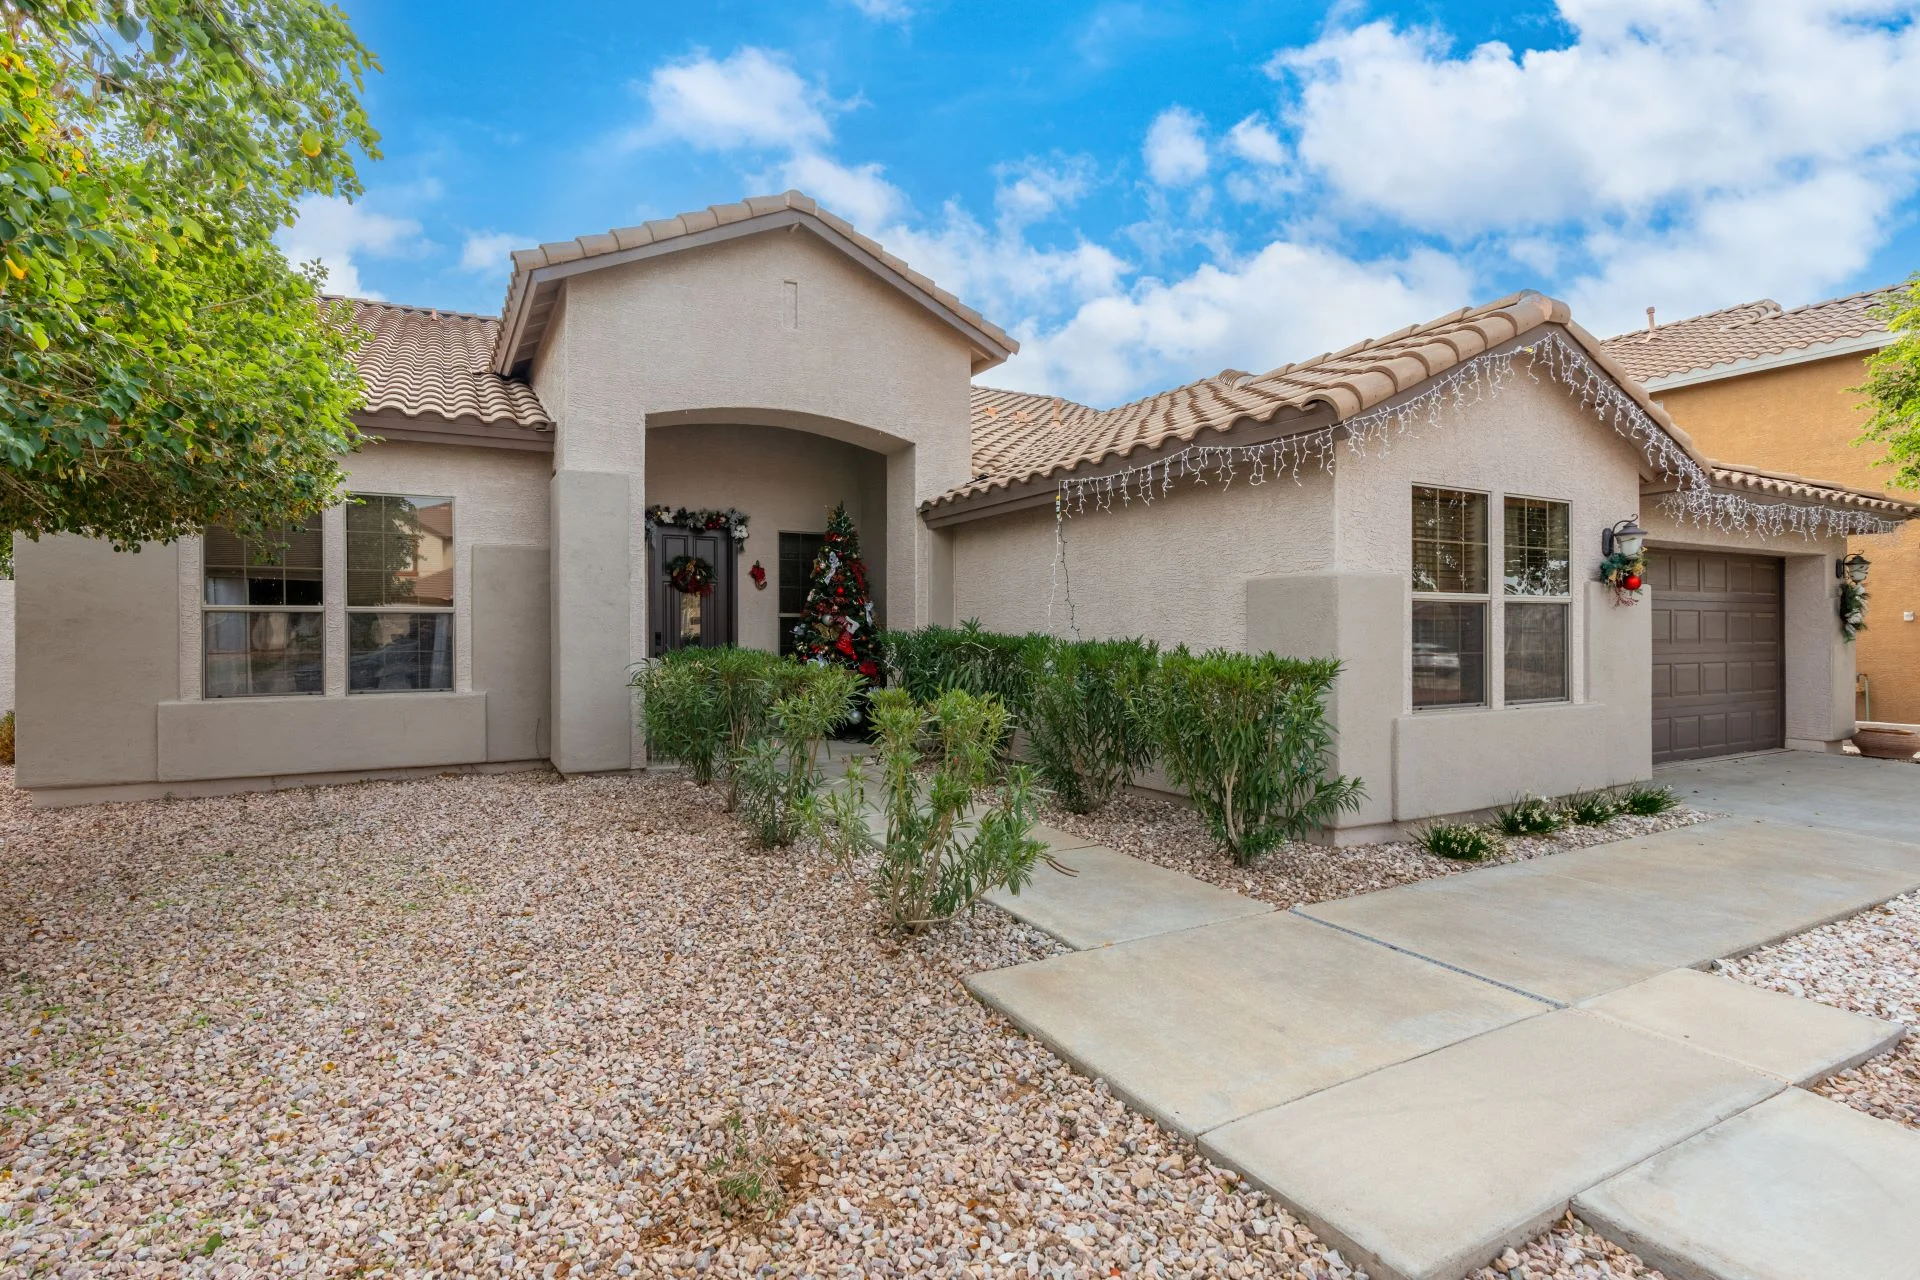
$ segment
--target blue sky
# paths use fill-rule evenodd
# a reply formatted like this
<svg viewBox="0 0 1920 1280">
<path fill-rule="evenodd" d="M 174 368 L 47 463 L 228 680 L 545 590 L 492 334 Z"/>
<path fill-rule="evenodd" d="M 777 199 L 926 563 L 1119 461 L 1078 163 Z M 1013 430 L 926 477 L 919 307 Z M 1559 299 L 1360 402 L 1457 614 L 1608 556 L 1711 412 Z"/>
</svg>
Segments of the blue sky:
<svg viewBox="0 0 1920 1280">
<path fill-rule="evenodd" d="M 507 250 L 794 186 L 809 192 L 1015 333 L 1025 350 L 985 380 L 1109 405 L 1228 367 L 1261 370 L 1528 286 L 1568 299 L 1579 322 L 1604 335 L 1641 324 L 1649 304 L 1666 320 L 1767 295 L 1789 305 L 1902 279 L 1920 263 L 1920 0 L 1560 0 L 1559 4 L 956 3 L 943 0 L 823 0 L 809 4 L 346 0 L 354 26 L 385 66 L 365 94 L 385 155 L 363 166 L 366 194 L 355 204 L 312 200 L 283 241 L 292 256 L 325 261 L 335 289 L 460 310 L 496 312 L 508 274 Z"/>
</svg>

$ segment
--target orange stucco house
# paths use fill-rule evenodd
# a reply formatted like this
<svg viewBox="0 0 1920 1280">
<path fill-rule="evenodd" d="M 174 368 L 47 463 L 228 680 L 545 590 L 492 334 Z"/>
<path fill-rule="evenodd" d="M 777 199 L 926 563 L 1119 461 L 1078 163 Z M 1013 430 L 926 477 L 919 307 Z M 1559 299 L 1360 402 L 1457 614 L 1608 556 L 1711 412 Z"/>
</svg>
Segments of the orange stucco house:
<svg viewBox="0 0 1920 1280">
<path fill-rule="evenodd" d="M 1892 290 L 1884 288 L 1786 310 L 1770 300 L 1748 303 L 1608 339 L 1605 347 L 1709 456 L 1735 458 L 1773 472 L 1817 476 L 1866 489 L 1888 491 L 1889 472 L 1876 445 L 1856 445 L 1866 416 L 1858 388 L 1866 378 L 1865 361 L 1892 338 L 1875 312 Z M 1853 537 L 1849 548 L 1872 560 L 1868 625 L 1857 639 L 1856 713 L 1862 721 L 1920 723 L 1920 528 L 1909 523 L 1888 534 Z M 1912 493 L 1889 492 L 1911 502 Z"/>
</svg>

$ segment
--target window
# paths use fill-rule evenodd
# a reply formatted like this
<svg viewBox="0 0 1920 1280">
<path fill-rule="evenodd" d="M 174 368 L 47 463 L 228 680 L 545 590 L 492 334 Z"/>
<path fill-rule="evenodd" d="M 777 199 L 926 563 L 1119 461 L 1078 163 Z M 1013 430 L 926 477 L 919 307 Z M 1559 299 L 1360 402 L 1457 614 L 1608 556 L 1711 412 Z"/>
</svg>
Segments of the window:
<svg viewBox="0 0 1920 1280">
<path fill-rule="evenodd" d="M 298 527 L 276 530 L 246 539 L 220 527 L 208 527 L 204 540 L 204 697 L 213 698 L 322 693 L 323 689 L 322 537 L 320 516 Z"/>
<path fill-rule="evenodd" d="M 1486 641 L 1488 602 L 1487 496 L 1479 493 L 1417 486 L 1413 491 L 1413 701 L 1415 708 L 1486 705 L 1487 699 Z"/>
<path fill-rule="evenodd" d="M 782 532 L 779 536 L 778 588 L 779 596 L 779 636 L 778 651 L 783 655 L 791 654 L 796 646 L 792 631 L 803 615 L 814 560 L 824 542 L 824 534 Z"/>
<path fill-rule="evenodd" d="M 1510 497 L 1504 503 L 1504 679 L 1507 704 L 1568 699 L 1568 625 L 1570 593 L 1569 510 L 1565 503 Z"/>
<path fill-rule="evenodd" d="M 347 619 L 350 693 L 453 689 L 453 501 L 444 497 L 358 495 L 346 510 Z"/>
</svg>

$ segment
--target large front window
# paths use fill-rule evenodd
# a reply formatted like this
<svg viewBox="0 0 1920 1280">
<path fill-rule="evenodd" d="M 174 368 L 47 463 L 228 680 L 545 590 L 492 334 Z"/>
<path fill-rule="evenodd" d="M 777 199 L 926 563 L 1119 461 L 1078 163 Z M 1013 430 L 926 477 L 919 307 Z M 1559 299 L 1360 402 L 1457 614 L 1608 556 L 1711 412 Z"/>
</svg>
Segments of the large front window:
<svg viewBox="0 0 1920 1280">
<path fill-rule="evenodd" d="M 204 539 L 203 631 L 204 639 L 204 695 L 211 698 L 323 693 L 324 678 L 323 553 L 320 517 L 316 515 L 300 526 L 243 537 L 220 527 L 208 527 Z"/>
<path fill-rule="evenodd" d="M 1486 494 L 1417 486 L 1413 491 L 1413 559 L 1412 678 L 1414 707 L 1478 706 L 1487 703 L 1488 528 Z"/>
<path fill-rule="evenodd" d="M 358 495 L 346 511 L 346 566 L 349 693 L 453 689 L 454 685 L 454 546 L 453 501 L 447 497 Z"/>
</svg>

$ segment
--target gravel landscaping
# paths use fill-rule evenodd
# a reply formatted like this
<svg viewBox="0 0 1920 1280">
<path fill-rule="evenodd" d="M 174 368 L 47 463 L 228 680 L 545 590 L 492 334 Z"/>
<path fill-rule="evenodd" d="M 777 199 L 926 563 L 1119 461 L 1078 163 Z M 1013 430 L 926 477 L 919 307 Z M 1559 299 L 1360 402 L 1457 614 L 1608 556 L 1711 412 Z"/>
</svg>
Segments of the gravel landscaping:
<svg viewBox="0 0 1920 1280">
<path fill-rule="evenodd" d="M 1501 863 L 1523 860 L 1706 821 L 1721 815 L 1681 807 L 1652 817 L 1621 816 L 1595 826 L 1569 826 L 1552 835 L 1506 838 L 1494 854 L 1478 862 L 1441 859 L 1406 841 L 1335 848 L 1311 843 L 1289 843 L 1263 857 L 1250 867 L 1237 867 L 1214 846 L 1195 811 L 1183 803 L 1126 792 L 1095 814 L 1077 815 L 1049 805 L 1045 820 L 1075 835 L 1279 907 L 1322 902 Z"/>
<path fill-rule="evenodd" d="M 995 911 L 911 946 L 876 936 L 854 888 L 809 855 L 751 853 L 712 796 L 672 777 L 581 779 L 523 773 L 37 812 L 0 784 L 0 848 L 11 871 L 0 886 L 0 1269 L 11 1275 L 1166 1275 L 1331 1277 L 1351 1272 L 1305 1229 L 971 1000 L 957 975 L 1050 954 L 1055 944 Z"/>
<path fill-rule="evenodd" d="M 1920 1129 L 1920 1034 L 1920 995 L 1920 893 L 1910 894 L 1854 916 L 1796 936 L 1716 967 L 1737 979 L 1907 1025 L 1911 1033 L 1888 1053 L 1820 1083 L 1816 1091 L 1870 1114 Z"/>
</svg>

